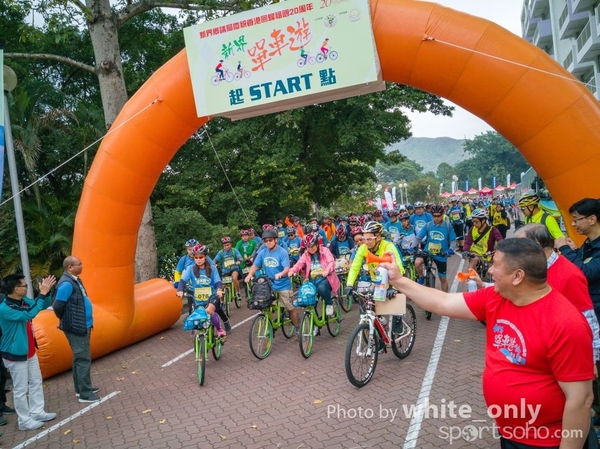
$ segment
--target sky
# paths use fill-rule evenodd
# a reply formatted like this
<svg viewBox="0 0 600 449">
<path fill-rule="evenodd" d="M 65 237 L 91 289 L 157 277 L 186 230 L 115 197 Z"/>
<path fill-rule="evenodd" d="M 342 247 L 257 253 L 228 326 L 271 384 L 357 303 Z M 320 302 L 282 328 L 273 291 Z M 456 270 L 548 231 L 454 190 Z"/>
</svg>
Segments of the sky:
<svg viewBox="0 0 600 449">
<path fill-rule="evenodd" d="M 412 124 L 411 129 L 413 137 L 451 137 L 457 139 L 471 139 L 475 136 L 492 129 L 489 125 L 474 115 L 445 99 L 445 103 L 456 107 L 452 118 L 444 117 L 438 117 L 430 113 L 414 113 L 403 111 L 410 119 Z M 481 17 L 494 22 L 521 37 L 521 25 L 520 20 L 523 0 L 437 0 L 435 3 L 476 16 Z"/>
</svg>

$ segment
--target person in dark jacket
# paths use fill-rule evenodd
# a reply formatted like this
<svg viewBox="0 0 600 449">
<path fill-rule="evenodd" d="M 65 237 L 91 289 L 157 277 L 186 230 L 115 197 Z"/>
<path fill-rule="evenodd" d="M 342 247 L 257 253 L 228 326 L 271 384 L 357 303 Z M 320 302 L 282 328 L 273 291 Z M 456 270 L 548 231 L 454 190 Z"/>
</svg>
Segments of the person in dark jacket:
<svg viewBox="0 0 600 449">
<path fill-rule="evenodd" d="M 45 277 L 39 284 L 39 294 L 34 300 L 26 296 L 28 286 L 22 274 L 12 274 L 5 277 L 3 283 L 3 290 L 6 295 L 5 299 L 0 303 L 0 326 L 2 330 L 2 338 L 0 342 L 0 349 L 3 362 L 10 373 L 13 381 L 13 399 L 18 418 L 18 426 L 20 430 L 35 430 L 41 428 L 45 422 L 56 418 L 56 413 L 47 413 L 44 409 L 45 405 L 42 381 L 42 376 L 36 351 L 36 345 L 31 321 L 39 312 L 48 307 L 51 301 L 50 291 L 56 282 L 56 278 L 52 276 Z"/>
<path fill-rule="evenodd" d="M 60 320 L 59 328 L 64 332 L 73 352 L 73 379 L 76 396 L 81 403 L 91 403 L 101 400 L 97 395 L 99 388 L 93 387 L 91 381 L 91 360 L 90 341 L 91 331 L 93 327 L 93 307 L 81 280 L 79 277 L 82 272 L 83 266 L 81 260 L 74 256 L 69 256 L 64 259 L 63 266 L 64 272 L 58 283 L 56 296 L 53 308 L 56 315 Z"/>
</svg>

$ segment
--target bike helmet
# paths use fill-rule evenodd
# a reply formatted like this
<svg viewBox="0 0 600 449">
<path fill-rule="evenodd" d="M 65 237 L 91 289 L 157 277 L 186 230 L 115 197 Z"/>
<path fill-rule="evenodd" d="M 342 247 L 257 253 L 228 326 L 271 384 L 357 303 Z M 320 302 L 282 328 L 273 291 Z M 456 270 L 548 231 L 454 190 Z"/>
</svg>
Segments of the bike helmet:
<svg viewBox="0 0 600 449">
<path fill-rule="evenodd" d="M 186 241 L 185 246 L 186 247 L 193 247 L 199 244 L 199 242 L 195 239 L 190 239 Z"/>
<path fill-rule="evenodd" d="M 350 219 L 346 216 L 341 216 L 340 218 L 339 216 L 339 221 L 342 222 L 348 222 L 349 220 Z"/>
<path fill-rule="evenodd" d="M 391 217 L 396 216 L 400 215 L 399 214 L 399 212 L 395 210 L 391 210 L 388 215 Z"/>
<path fill-rule="evenodd" d="M 383 216 L 383 212 L 381 210 L 377 209 L 373 212 L 373 217 L 381 217 Z"/>
<path fill-rule="evenodd" d="M 363 231 L 361 227 L 359 226 L 354 226 L 356 227 L 352 227 L 350 232 L 352 237 L 353 237 L 356 235 L 362 235 L 363 233 Z"/>
<path fill-rule="evenodd" d="M 267 229 L 263 231 L 262 235 L 262 239 L 270 238 L 277 239 L 278 239 L 278 234 L 276 230 L 272 228 L 271 229 Z"/>
<path fill-rule="evenodd" d="M 462 198 L 461 201 L 461 203 L 466 204 L 470 203 L 469 202 L 469 199 L 467 198 Z"/>
<path fill-rule="evenodd" d="M 410 215 L 406 212 L 402 212 L 399 216 L 399 219 L 402 220 L 406 219 L 410 219 Z"/>
<path fill-rule="evenodd" d="M 362 229 L 364 233 L 370 233 L 376 235 L 381 235 L 383 230 L 383 226 L 379 223 L 374 221 L 369 221 L 363 225 Z"/>
<path fill-rule="evenodd" d="M 250 234 L 248 230 L 241 230 L 240 233 L 241 236 L 246 236 L 244 235 L 248 236 Z"/>
<path fill-rule="evenodd" d="M 310 232 L 318 232 L 319 228 L 318 224 L 311 224 L 310 227 Z"/>
<path fill-rule="evenodd" d="M 308 248 L 312 246 L 320 244 L 319 243 L 319 235 L 314 234 L 310 234 L 306 236 L 305 236 L 302 243 L 305 248 Z"/>
<path fill-rule="evenodd" d="M 337 238 L 340 239 L 344 239 L 347 235 L 347 230 L 345 226 L 339 226 L 336 231 Z"/>
<path fill-rule="evenodd" d="M 458 200 L 458 198 L 456 197 L 451 197 L 449 201 L 452 202 L 457 202 Z"/>
<path fill-rule="evenodd" d="M 207 255 L 209 254 L 209 250 L 208 246 L 204 245 L 199 243 L 193 247 L 193 255 Z"/>
<path fill-rule="evenodd" d="M 288 226 L 286 229 L 287 234 L 294 234 L 295 236 L 296 232 L 296 228 L 293 226 Z"/>
<path fill-rule="evenodd" d="M 521 207 L 533 206 L 537 205 L 540 201 L 540 198 L 538 194 L 534 193 L 526 193 L 519 199 L 518 206 Z"/>
<path fill-rule="evenodd" d="M 232 239 L 230 237 L 226 236 L 224 236 L 221 240 L 221 242 L 223 245 L 228 243 L 232 243 Z"/>
<path fill-rule="evenodd" d="M 270 230 L 275 228 L 274 225 L 273 225 L 269 223 L 262 225 L 262 231 Z"/>
<path fill-rule="evenodd" d="M 414 206 L 416 208 L 424 208 L 425 206 L 423 202 L 419 201 L 417 201 Z"/>
<path fill-rule="evenodd" d="M 445 211 L 444 206 L 436 204 L 431 206 L 431 212 L 434 214 L 443 214 Z"/>
<path fill-rule="evenodd" d="M 472 218 L 483 219 L 487 219 L 488 217 L 487 211 L 484 209 L 482 209 L 478 208 L 473 211 L 471 215 Z"/>
<path fill-rule="evenodd" d="M 406 207 L 407 210 L 414 210 L 415 207 L 411 204 L 407 204 Z"/>
</svg>

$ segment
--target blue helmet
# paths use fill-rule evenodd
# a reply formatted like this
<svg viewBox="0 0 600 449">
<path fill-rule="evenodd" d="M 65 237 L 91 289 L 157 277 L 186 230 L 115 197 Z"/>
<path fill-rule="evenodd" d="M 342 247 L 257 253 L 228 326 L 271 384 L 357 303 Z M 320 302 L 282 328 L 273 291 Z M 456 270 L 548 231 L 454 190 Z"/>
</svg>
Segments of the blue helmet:
<svg viewBox="0 0 600 449">
<path fill-rule="evenodd" d="M 195 239 L 190 239 L 186 241 L 185 246 L 188 247 L 193 247 L 199 244 L 199 242 Z"/>
</svg>

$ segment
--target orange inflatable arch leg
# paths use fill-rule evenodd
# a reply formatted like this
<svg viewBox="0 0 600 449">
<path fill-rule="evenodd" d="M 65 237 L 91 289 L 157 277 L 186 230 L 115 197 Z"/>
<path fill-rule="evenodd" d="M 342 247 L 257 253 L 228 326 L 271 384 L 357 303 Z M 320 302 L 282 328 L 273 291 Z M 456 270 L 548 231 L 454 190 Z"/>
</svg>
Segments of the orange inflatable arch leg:
<svg viewBox="0 0 600 449">
<path fill-rule="evenodd" d="M 485 121 L 518 148 L 544 180 L 560 209 L 565 210 L 575 201 L 600 190 L 600 177 L 590 176 L 600 165 L 600 106 L 590 92 L 542 51 L 493 23 L 431 3 L 411 0 L 371 0 L 373 28 L 384 80 L 413 86 L 451 100 Z M 134 286 L 134 260 L 138 230 L 146 203 L 165 166 L 180 147 L 208 119 L 196 117 L 187 60 L 183 50 L 154 74 L 125 106 L 99 150 L 85 183 L 76 220 L 73 251 L 84 263 L 83 279 L 94 304 L 95 326 L 92 338 L 92 357 L 98 357 L 141 340 L 173 325 L 180 318 L 181 304 L 169 282 L 157 278 Z M 47 377 L 71 368 L 71 352 L 65 338 L 57 328 L 57 320 L 49 310 L 36 317 L 35 326 L 43 375 Z"/>
</svg>

